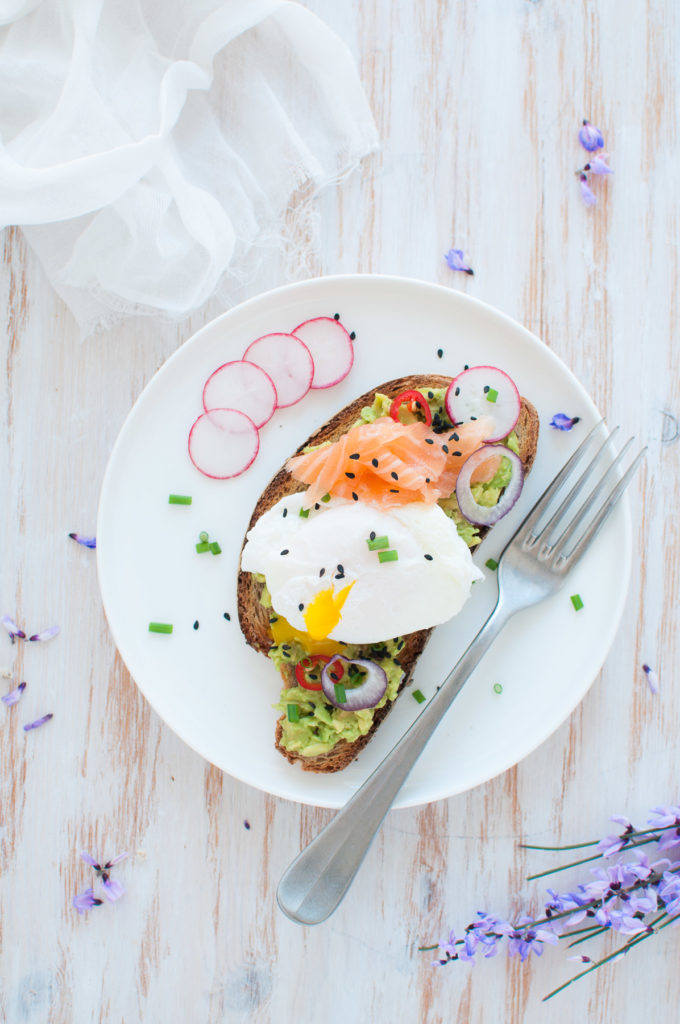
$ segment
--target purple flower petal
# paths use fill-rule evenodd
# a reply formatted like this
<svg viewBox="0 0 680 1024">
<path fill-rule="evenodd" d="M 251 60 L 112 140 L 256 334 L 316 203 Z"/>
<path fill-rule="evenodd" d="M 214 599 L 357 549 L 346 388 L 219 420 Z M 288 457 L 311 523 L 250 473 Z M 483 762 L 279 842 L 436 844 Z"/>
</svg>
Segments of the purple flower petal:
<svg viewBox="0 0 680 1024">
<path fill-rule="evenodd" d="M 129 856 L 128 852 L 123 852 L 105 863 L 105 868 L 108 869 L 124 860 Z"/>
<path fill-rule="evenodd" d="M 0 619 L 0 621 L 7 631 L 10 637 L 11 642 L 14 643 L 15 638 L 26 639 L 26 635 L 8 615 L 3 615 Z"/>
<path fill-rule="evenodd" d="M 626 838 L 615 835 L 610 835 L 602 839 L 596 846 L 596 850 L 602 857 L 607 858 L 619 852 L 626 844 Z"/>
<path fill-rule="evenodd" d="M 578 133 L 579 140 L 584 149 L 589 152 L 593 152 L 604 147 L 604 141 L 602 133 L 599 128 L 591 124 L 588 120 L 584 119 L 581 127 Z"/>
<path fill-rule="evenodd" d="M 96 536 L 84 536 L 74 532 L 68 534 L 68 536 L 78 543 L 91 549 L 96 548 Z"/>
<path fill-rule="evenodd" d="M 569 431 L 580 421 L 580 417 L 570 417 L 563 413 L 556 413 L 550 421 L 550 426 L 561 431 Z"/>
<path fill-rule="evenodd" d="M 21 682 L 16 688 L 0 698 L 7 706 L 11 706 L 17 703 L 21 697 L 26 686 L 26 682 Z"/>
<path fill-rule="evenodd" d="M 643 669 L 646 675 L 648 684 L 650 689 L 653 694 L 659 694 L 659 680 L 655 671 L 647 664 L 643 664 Z"/>
<path fill-rule="evenodd" d="M 53 713 L 49 713 L 34 721 L 23 726 L 25 732 L 31 731 L 40 727 L 53 718 Z"/>
<path fill-rule="evenodd" d="M 586 175 L 582 173 L 579 178 L 579 184 L 582 197 L 586 206 L 591 206 L 597 204 L 597 199 L 588 184 Z"/>
<path fill-rule="evenodd" d="M 102 870 L 99 864 L 90 853 L 86 851 L 81 851 L 81 859 L 96 870 Z"/>
<path fill-rule="evenodd" d="M 93 907 L 102 905 L 103 901 L 95 896 L 92 888 L 90 887 L 83 892 L 74 896 L 72 902 L 79 914 L 83 914 L 89 909 Z"/>
<path fill-rule="evenodd" d="M 475 274 L 470 266 L 465 262 L 463 250 L 452 248 L 445 253 L 444 258 L 450 269 L 457 271 L 461 271 L 471 276 Z"/>
<path fill-rule="evenodd" d="M 607 163 L 608 156 L 604 154 L 593 157 L 586 166 L 586 169 L 591 171 L 596 174 L 601 175 L 605 175 L 614 173 Z"/>
<path fill-rule="evenodd" d="M 28 637 L 28 642 L 34 642 L 45 641 L 57 635 L 60 631 L 59 626 L 52 626 Z"/>
<path fill-rule="evenodd" d="M 102 883 L 104 887 L 105 893 L 109 901 L 113 902 L 119 899 L 123 894 L 125 890 L 123 885 L 116 879 L 110 878 L 106 872 L 102 873 Z"/>
</svg>

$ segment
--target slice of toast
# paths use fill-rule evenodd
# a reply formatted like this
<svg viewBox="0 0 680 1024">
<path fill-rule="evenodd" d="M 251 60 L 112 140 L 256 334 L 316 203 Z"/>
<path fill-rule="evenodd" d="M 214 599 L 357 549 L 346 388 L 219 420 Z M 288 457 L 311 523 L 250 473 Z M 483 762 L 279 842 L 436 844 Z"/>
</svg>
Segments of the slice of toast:
<svg viewBox="0 0 680 1024">
<path fill-rule="evenodd" d="M 393 399 L 405 390 L 421 388 L 447 388 L 451 381 L 450 377 L 434 374 L 408 376 L 389 381 L 360 396 L 340 411 L 316 431 L 292 454 L 299 454 L 307 446 L 338 440 L 359 418 L 363 408 L 372 404 L 377 391 Z M 240 570 L 237 589 L 239 623 L 247 643 L 260 653 L 267 654 L 273 642 L 269 627 L 270 610 L 260 603 L 262 586 L 251 573 Z M 339 771 L 351 763 L 368 742 L 394 703 L 389 700 L 382 708 L 376 709 L 370 732 L 350 743 L 342 738 L 329 752 L 312 757 L 306 757 L 297 752 L 287 750 L 280 745 L 283 716 L 276 723 L 275 745 L 291 764 L 300 764 L 303 770 L 324 773 Z M 538 413 L 530 402 L 522 397 L 521 411 L 515 430 L 519 444 L 519 455 L 526 473 L 530 470 L 536 454 L 539 429 Z M 305 485 L 296 481 L 284 466 L 272 479 L 256 503 L 248 528 L 252 528 L 261 515 L 286 496 L 306 489 Z M 432 631 L 428 629 L 405 635 L 404 646 L 398 655 L 403 674 L 399 692 L 409 683 L 418 660 Z M 283 666 L 281 671 L 286 687 L 295 686 L 293 666 Z M 479 533 L 482 538 L 488 533 L 488 528 L 480 528 Z"/>
</svg>

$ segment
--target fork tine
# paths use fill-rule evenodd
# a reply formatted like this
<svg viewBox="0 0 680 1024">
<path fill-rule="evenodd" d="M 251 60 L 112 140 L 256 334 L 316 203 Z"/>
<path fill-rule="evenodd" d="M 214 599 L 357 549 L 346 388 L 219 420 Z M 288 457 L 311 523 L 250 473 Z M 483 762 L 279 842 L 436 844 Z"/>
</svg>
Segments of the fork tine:
<svg viewBox="0 0 680 1024">
<path fill-rule="evenodd" d="M 623 460 L 634 439 L 632 436 L 626 443 L 617 456 L 597 482 L 579 508 L 573 515 L 558 538 L 551 543 L 547 544 L 544 557 L 549 557 L 552 552 L 558 549 L 564 550 L 567 543 L 574 535 L 585 520 L 585 518 L 595 506 L 599 499 L 603 495 L 607 481 L 613 477 L 617 468 Z M 566 516 L 562 514 L 568 512 L 565 502 L 555 515 L 554 519 L 560 518 L 563 522 Z M 599 451 L 597 456 L 582 478 L 585 477 L 599 457 Z"/>
<path fill-rule="evenodd" d="M 583 489 L 583 485 L 591 474 L 606 447 L 619 430 L 617 425 L 600 446 L 592 459 L 549 520 L 538 534 L 532 535 L 532 539 L 534 543 L 542 537 L 549 539 L 557 524 L 565 518 L 577 497 Z M 554 545 L 550 545 L 551 550 Z"/>
<path fill-rule="evenodd" d="M 517 533 L 526 536 L 547 508 L 551 499 L 559 489 L 566 478 L 580 461 L 584 454 L 589 442 L 598 429 L 603 425 L 605 419 L 601 419 L 592 429 L 539 498 L 518 529 Z"/>
<path fill-rule="evenodd" d="M 647 453 L 646 445 L 638 454 L 631 465 L 611 493 L 600 509 L 597 515 L 584 535 L 580 539 L 572 551 L 566 556 L 560 554 L 553 565 L 554 571 L 565 572 L 573 567 L 587 549 L 618 502 L 631 481 L 638 466 Z"/>
</svg>

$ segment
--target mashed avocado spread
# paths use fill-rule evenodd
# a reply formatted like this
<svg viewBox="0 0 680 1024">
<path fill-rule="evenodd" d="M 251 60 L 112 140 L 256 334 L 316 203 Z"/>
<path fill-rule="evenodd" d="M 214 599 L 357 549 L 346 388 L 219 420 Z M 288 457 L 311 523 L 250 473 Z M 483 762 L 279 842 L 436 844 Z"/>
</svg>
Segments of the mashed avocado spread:
<svg viewBox="0 0 680 1024">
<path fill-rule="evenodd" d="M 376 710 L 396 698 L 403 673 L 398 660 L 399 651 L 404 647 L 404 640 L 398 637 L 379 644 L 363 646 L 341 644 L 343 654 L 349 658 L 371 659 L 383 668 L 388 678 L 387 690 L 376 707 L 352 712 L 336 708 L 327 701 L 323 691 L 314 691 L 295 685 L 283 689 L 275 709 L 283 713 L 281 746 L 309 758 L 327 753 L 343 739 L 350 743 L 369 732 Z M 472 492 L 477 504 L 490 507 L 497 503 L 502 490 L 510 482 L 512 467 L 509 459 L 503 459 L 492 480 L 472 485 Z M 267 654 L 279 671 L 293 670 L 298 663 L 309 657 L 309 653 L 297 638 L 287 643 L 274 643 Z M 462 516 L 454 494 L 437 502 L 455 523 L 460 536 L 471 549 L 480 543 L 479 530 Z M 434 431 L 441 432 L 452 428 L 445 409 L 445 388 L 419 389 L 430 406 Z M 377 392 L 372 405 L 363 408 L 358 422 L 370 423 L 379 417 L 389 415 L 392 399 Z M 262 587 L 260 602 L 266 609 L 272 606 L 264 577 L 255 574 Z M 517 437 L 514 431 L 502 442 L 519 455 Z M 287 711 L 291 704 L 298 708 L 298 721 L 291 721 Z M 409 415 L 402 413 L 406 422 Z"/>
</svg>

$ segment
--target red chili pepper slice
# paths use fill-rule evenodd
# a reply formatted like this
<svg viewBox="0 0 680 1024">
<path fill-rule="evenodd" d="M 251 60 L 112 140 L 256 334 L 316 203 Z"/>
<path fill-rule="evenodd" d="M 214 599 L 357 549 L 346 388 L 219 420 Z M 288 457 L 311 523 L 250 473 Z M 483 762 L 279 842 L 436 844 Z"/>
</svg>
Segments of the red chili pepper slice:
<svg viewBox="0 0 680 1024">
<path fill-rule="evenodd" d="M 306 675 L 306 670 L 319 665 L 325 665 L 332 659 L 328 656 L 319 654 L 304 659 L 295 665 L 295 676 L 298 684 L 303 688 L 314 691 L 322 691 L 322 686 L 321 681 L 315 682 L 308 679 Z"/>
<path fill-rule="evenodd" d="M 406 402 L 411 403 L 411 407 L 415 402 L 420 406 L 425 418 L 426 423 L 429 427 L 432 422 L 432 414 L 428 403 L 421 393 L 415 390 L 406 390 L 398 395 L 393 401 L 390 408 L 390 416 L 397 422 L 399 422 L 399 410 L 401 405 Z"/>
</svg>

